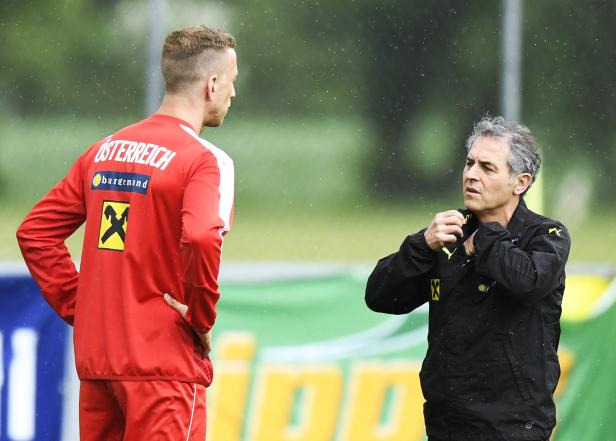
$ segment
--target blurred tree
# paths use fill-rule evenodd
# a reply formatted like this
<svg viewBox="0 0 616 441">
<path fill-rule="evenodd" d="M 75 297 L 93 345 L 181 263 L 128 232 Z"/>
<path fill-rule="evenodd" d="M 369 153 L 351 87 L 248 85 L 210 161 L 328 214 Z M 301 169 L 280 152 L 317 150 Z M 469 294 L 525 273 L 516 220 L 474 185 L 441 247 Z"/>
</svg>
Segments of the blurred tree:
<svg viewBox="0 0 616 441">
<path fill-rule="evenodd" d="M 119 2 L 121 0 L 94 0 L 94 2 L 97 6 L 104 7 L 112 7 L 116 6 Z"/>
<path fill-rule="evenodd" d="M 200 20 L 196 11 L 206 11 L 207 20 L 216 21 L 212 8 L 216 7 L 230 19 L 223 24 L 237 36 L 241 71 L 235 114 L 320 119 L 362 118 L 365 146 L 373 152 L 367 168 L 367 185 L 382 197 L 454 194 L 450 181 L 459 177 L 464 153 L 463 143 L 473 124 L 484 112 L 498 113 L 498 89 L 500 66 L 500 1 L 484 1 L 354 0 L 289 2 L 285 0 L 212 0 L 206 7 L 195 1 L 170 2 L 170 12 L 189 11 L 180 25 L 188 25 Z M 141 113 L 143 100 L 144 38 L 143 0 L 1 0 L 0 5 L 0 107 L 24 115 L 73 112 L 85 115 Z M 585 164 L 603 195 L 612 198 L 610 176 L 616 172 L 616 134 L 610 123 L 616 118 L 615 37 L 616 3 L 606 0 L 562 0 L 556 9 L 548 2 L 524 2 L 524 39 L 522 120 L 535 130 L 546 149 L 546 162 Z"/>
<path fill-rule="evenodd" d="M 602 202 L 616 202 L 616 195 L 612 186 L 612 177 L 616 172 L 616 131 L 612 125 L 616 119 L 616 47 L 614 43 L 616 39 L 616 2 L 604 0 L 591 0 L 581 3 L 571 0 L 566 0 L 556 9 L 544 2 L 527 2 L 525 35 L 524 80 L 524 103 L 523 118 L 541 128 L 541 139 L 546 148 L 547 166 L 559 164 L 551 169 L 556 173 L 569 169 L 585 175 L 585 169 L 593 170 L 588 176 L 592 181 Z"/>
<path fill-rule="evenodd" d="M 0 3 L 0 37 L 3 42 L 0 52 L 0 82 L 4 86 L 0 92 L 0 100 L 15 113 L 28 114 L 77 112 L 83 115 L 95 115 L 105 111 L 110 112 L 127 113 L 131 96 L 141 102 L 135 91 L 141 92 L 142 67 L 135 61 L 130 49 L 135 47 L 134 43 L 126 44 L 114 24 L 113 9 L 101 6 L 92 0 L 59 0 L 52 2 L 41 0 L 20 1 L 14 0 L 5 0 Z M 117 102 L 124 103 L 118 109 Z M 104 2 L 107 6 L 113 2 Z"/>
<path fill-rule="evenodd" d="M 415 197 L 419 194 L 428 196 L 452 192 L 451 181 L 459 176 L 461 169 L 464 139 L 472 127 L 472 123 L 484 113 L 496 111 L 498 71 L 498 2 L 463 2 L 448 0 L 429 2 L 396 0 L 385 2 L 365 2 L 358 10 L 358 21 L 361 25 L 360 38 L 368 56 L 364 64 L 365 115 L 376 131 L 377 143 L 371 166 L 370 176 L 377 195 L 394 198 Z M 436 149 L 441 154 L 431 160 L 440 163 L 434 166 L 426 164 L 430 156 L 429 151 Z M 434 136 L 411 133 L 427 129 L 439 132 Z M 435 123 L 427 125 L 420 123 L 431 116 Z M 419 145 L 425 141 L 447 145 Z M 409 148 L 419 154 L 408 155 Z"/>
<path fill-rule="evenodd" d="M 282 115 L 298 114 L 304 117 L 323 117 L 337 114 L 346 118 L 354 116 L 354 105 L 358 104 L 357 89 L 362 73 L 357 67 L 354 43 L 356 37 L 352 23 L 348 22 L 349 13 L 345 2 L 330 2 L 308 1 L 295 3 L 284 0 L 269 0 L 265 2 L 255 2 L 251 0 L 233 0 L 234 20 L 232 31 L 236 33 L 243 80 L 242 100 L 238 100 L 238 106 L 249 109 L 250 113 Z"/>
<path fill-rule="evenodd" d="M 372 154 L 367 170 L 369 185 L 381 196 L 400 198 L 415 194 L 420 188 L 422 194 L 431 195 L 454 192 L 449 181 L 457 178 L 464 153 L 463 143 L 474 122 L 485 112 L 497 112 L 498 96 L 500 5 L 496 2 L 459 2 L 452 0 L 433 2 L 394 0 L 379 2 L 352 0 L 333 2 L 308 1 L 293 5 L 283 0 L 270 0 L 266 3 L 237 0 L 234 3 L 242 63 L 247 69 L 241 106 L 273 114 L 294 113 L 307 116 L 331 115 L 342 118 L 361 116 L 368 125 L 366 144 L 372 143 Z"/>
</svg>

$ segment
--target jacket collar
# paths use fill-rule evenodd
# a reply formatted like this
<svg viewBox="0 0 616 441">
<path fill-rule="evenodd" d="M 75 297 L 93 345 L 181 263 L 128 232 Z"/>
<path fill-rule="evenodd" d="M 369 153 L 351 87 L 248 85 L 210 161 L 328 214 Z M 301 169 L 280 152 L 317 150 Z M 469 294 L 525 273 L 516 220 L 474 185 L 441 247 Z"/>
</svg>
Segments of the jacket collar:
<svg viewBox="0 0 616 441">
<path fill-rule="evenodd" d="M 516 237 L 519 238 L 525 227 L 526 221 L 530 212 L 526 205 L 525 201 L 521 198 L 511 218 L 507 228 L 512 238 Z M 474 232 L 479 226 L 476 216 L 468 209 L 461 209 L 459 210 L 465 217 L 465 224 L 463 228 L 464 232 L 464 238 L 465 238 Z"/>
<path fill-rule="evenodd" d="M 530 212 L 525 203 L 524 199 L 521 198 L 519 203 L 514 212 L 506 229 L 510 232 L 512 239 L 519 238 L 524 230 L 527 218 Z"/>
</svg>

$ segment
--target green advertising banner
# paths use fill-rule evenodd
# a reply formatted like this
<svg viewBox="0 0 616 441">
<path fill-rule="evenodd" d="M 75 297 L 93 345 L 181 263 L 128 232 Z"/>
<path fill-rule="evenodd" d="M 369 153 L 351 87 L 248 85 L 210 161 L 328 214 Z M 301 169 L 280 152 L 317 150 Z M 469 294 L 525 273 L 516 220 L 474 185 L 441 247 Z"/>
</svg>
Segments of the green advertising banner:
<svg viewBox="0 0 616 441">
<path fill-rule="evenodd" d="M 304 271 L 282 267 L 277 275 L 268 275 L 254 268 L 243 270 L 240 265 L 235 275 L 224 277 L 218 318 L 214 333 L 214 352 L 215 380 L 208 392 L 208 441 L 420 441 L 425 439 L 422 411 L 423 400 L 418 375 L 427 346 L 427 307 L 402 316 L 377 314 L 367 309 L 363 299 L 365 283 L 370 269 L 365 267 Z M 612 349 L 616 336 L 616 285 L 610 268 L 574 268 L 569 271 L 563 309 L 560 355 L 562 373 L 557 393 L 559 423 L 552 439 L 558 441 L 595 441 L 613 439 L 615 430 L 616 384 L 612 377 L 616 369 L 616 351 Z"/>
</svg>

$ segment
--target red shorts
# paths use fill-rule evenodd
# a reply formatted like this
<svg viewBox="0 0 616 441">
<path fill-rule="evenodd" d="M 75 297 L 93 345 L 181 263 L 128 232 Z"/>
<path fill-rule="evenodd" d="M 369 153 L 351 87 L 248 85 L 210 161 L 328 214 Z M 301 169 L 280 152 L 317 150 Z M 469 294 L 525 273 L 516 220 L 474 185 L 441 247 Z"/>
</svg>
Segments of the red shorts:
<svg viewBox="0 0 616 441">
<path fill-rule="evenodd" d="M 206 387 L 200 384 L 175 381 L 131 381 L 109 380 L 81 380 L 80 385 L 80 441 L 139 441 L 143 440 L 160 441 L 204 441 L 206 430 Z"/>
</svg>

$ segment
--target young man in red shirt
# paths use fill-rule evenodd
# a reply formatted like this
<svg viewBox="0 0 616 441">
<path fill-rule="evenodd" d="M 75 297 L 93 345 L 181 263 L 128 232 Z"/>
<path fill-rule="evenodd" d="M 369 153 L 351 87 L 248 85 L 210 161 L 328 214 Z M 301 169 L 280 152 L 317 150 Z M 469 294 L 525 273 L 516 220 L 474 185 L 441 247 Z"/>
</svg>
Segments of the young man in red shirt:
<svg viewBox="0 0 616 441">
<path fill-rule="evenodd" d="M 48 303 L 67 322 L 73 326 L 76 365 L 80 381 L 80 435 L 82 440 L 205 440 L 205 389 L 212 381 L 212 367 L 208 356 L 219 294 L 218 279 L 223 235 L 229 230 L 233 209 L 234 175 L 233 162 L 222 150 L 197 136 L 203 128 L 220 126 L 235 95 L 234 82 L 237 75 L 235 40 L 230 34 L 201 26 L 177 30 L 166 37 L 162 54 L 162 69 L 165 82 L 165 96 L 157 113 L 94 144 L 77 160 L 63 180 L 35 205 L 16 233 L 25 261 Z M 64 241 L 85 221 L 86 225 L 80 271 L 76 270 Z"/>
</svg>

